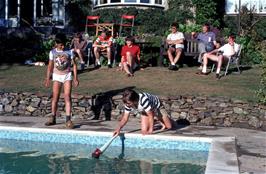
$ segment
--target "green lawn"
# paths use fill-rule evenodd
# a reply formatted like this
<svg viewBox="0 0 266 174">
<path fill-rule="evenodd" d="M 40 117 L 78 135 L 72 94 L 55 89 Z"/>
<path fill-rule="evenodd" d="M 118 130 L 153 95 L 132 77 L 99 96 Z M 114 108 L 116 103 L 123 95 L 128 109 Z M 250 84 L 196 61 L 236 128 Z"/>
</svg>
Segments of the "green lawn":
<svg viewBox="0 0 266 174">
<path fill-rule="evenodd" d="M 216 96 L 222 96 L 256 102 L 257 99 L 255 93 L 259 86 L 259 81 L 261 71 L 258 67 L 244 70 L 241 75 L 233 74 L 223 77 L 219 80 L 214 79 L 216 74 L 212 73 L 207 76 L 200 76 L 196 74 L 197 70 L 197 67 L 188 67 L 182 68 L 178 71 L 170 71 L 166 68 L 162 67 L 148 67 L 141 71 L 136 72 L 134 78 L 129 78 L 116 68 L 108 69 L 104 67 L 98 70 L 86 70 L 82 73 L 79 74 L 80 86 L 73 89 L 74 93 L 91 95 L 100 92 L 105 92 L 111 90 L 123 89 L 123 88 L 132 86 L 139 90 L 154 93 L 154 94 L 167 96 L 174 95 L 185 95 L 189 94 L 193 95 Z M 13 65 L 12 66 L 2 65 L 0 68 L 0 90 L 12 92 L 35 92 L 50 93 L 52 88 L 46 88 L 42 85 L 45 77 L 46 67 L 37 67 Z"/>
</svg>

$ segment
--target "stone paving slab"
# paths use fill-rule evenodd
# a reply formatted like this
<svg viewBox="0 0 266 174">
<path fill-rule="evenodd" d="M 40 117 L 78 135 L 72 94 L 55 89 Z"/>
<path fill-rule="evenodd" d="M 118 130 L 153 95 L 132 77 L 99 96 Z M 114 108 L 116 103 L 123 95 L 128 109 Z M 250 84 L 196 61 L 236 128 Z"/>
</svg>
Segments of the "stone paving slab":
<svg viewBox="0 0 266 174">
<path fill-rule="evenodd" d="M 174 130 L 166 131 L 162 132 L 158 131 L 155 131 L 156 134 L 179 135 L 189 136 L 212 137 L 235 136 L 237 141 L 237 146 L 238 158 L 240 166 L 240 172 L 246 174 L 248 173 L 253 174 L 266 174 L 266 132 L 248 129 L 235 128 L 223 127 L 208 127 L 190 126 L 184 127 L 180 126 L 180 127 Z M 47 118 L 39 117 L 34 117 L 0 116 L 0 126 L 7 126 L 28 127 L 43 128 L 47 128 L 44 124 Z M 117 127 L 118 121 L 91 120 L 90 120 L 74 120 L 75 126 L 77 130 L 81 130 L 102 131 L 111 132 Z M 140 133 L 140 124 L 139 119 L 135 118 L 130 118 L 128 124 L 124 127 L 124 131 L 129 132 Z M 57 119 L 57 125 L 49 127 L 48 128 L 55 129 L 65 129 L 64 124 L 64 119 Z"/>
</svg>

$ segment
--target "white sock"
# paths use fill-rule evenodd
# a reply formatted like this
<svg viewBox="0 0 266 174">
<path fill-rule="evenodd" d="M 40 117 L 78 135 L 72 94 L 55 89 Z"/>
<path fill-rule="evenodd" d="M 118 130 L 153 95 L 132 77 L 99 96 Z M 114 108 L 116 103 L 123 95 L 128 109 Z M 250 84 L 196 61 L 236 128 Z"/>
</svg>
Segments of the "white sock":
<svg viewBox="0 0 266 174">
<path fill-rule="evenodd" d="M 108 65 L 112 64 L 111 63 L 110 59 L 109 61 L 108 59 Z"/>
<path fill-rule="evenodd" d="M 97 64 L 100 65 L 100 61 L 98 59 Z"/>
<path fill-rule="evenodd" d="M 173 64 L 172 62 L 171 65 L 175 66 L 174 62 Z"/>
<path fill-rule="evenodd" d="M 220 70 L 221 69 L 217 68 L 216 73 L 217 74 L 219 74 Z"/>
<path fill-rule="evenodd" d="M 203 66 L 202 71 L 204 73 L 208 72 L 207 71 L 207 67 L 205 66 Z"/>
</svg>

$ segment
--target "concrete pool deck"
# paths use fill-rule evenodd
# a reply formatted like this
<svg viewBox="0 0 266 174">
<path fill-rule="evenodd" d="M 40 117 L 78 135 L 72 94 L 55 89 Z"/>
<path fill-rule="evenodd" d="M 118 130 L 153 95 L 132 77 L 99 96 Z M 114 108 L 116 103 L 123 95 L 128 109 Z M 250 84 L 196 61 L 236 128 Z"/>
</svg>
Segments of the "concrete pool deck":
<svg viewBox="0 0 266 174">
<path fill-rule="evenodd" d="M 224 137 L 236 137 L 236 149 L 238 157 L 238 162 L 240 169 L 240 173 L 266 173 L 266 132 L 248 129 L 232 128 L 203 127 L 195 126 L 189 126 L 185 127 L 180 127 L 174 130 L 168 131 L 163 132 L 155 131 L 155 134 L 159 134 L 177 136 L 184 136 L 188 137 L 190 136 L 219 138 Z M 64 119 L 58 119 L 58 124 L 54 126 L 48 127 L 44 126 L 45 118 L 34 117 L 0 116 L 0 126 L 11 126 L 20 127 L 41 128 L 64 129 Z M 90 120 L 85 121 L 73 120 L 76 126 L 75 130 L 79 130 L 83 131 L 87 130 L 94 131 L 99 131 L 112 132 L 117 125 L 118 121 L 114 121 Z M 139 119 L 134 118 L 130 118 L 129 123 L 125 126 L 124 131 L 129 132 L 135 133 L 139 133 L 140 130 L 138 129 L 140 126 Z M 227 146 L 223 147 L 224 150 L 233 153 L 231 148 L 232 144 Z M 221 166 L 221 174 L 223 170 L 228 170 L 228 168 L 223 168 L 226 166 Z M 229 162 L 228 166 L 233 166 L 236 164 L 230 164 Z M 218 157 L 223 158 L 223 153 Z"/>
</svg>

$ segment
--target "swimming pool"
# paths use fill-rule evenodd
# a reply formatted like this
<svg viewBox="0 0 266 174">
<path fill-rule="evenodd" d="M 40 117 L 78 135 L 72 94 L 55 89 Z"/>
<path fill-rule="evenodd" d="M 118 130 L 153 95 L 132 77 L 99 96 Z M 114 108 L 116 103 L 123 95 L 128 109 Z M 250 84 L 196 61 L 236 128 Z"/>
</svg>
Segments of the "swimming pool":
<svg viewBox="0 0 266 174">
<path fill-rule="evenodd" d="M 59 130 L 32 128 L 4 127 L 0 127 L 0 173 L 52 173 L 121 173 L 198 173 L 205 173 L 211 169 L 209 166 L 206 170 L 206 164 L 210 156 L 209 151 L 212 147 L 212 139 L 208 138 L 194 137 L 183 137 L 155 135 L 144 136 L 137 134 L 129 134 L 116 138 L 100 159 L 95 159 L 91 158 L 91 153 L 98 147 L 99 147 L 109 140 L 112 134 L 105 132 L 79 131 Z"/>
</svg>

